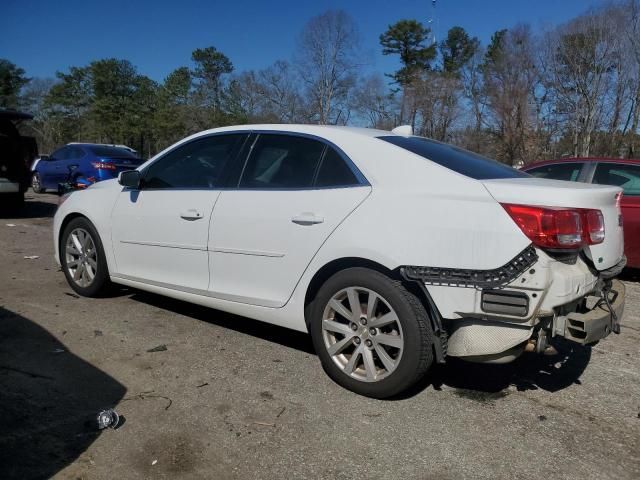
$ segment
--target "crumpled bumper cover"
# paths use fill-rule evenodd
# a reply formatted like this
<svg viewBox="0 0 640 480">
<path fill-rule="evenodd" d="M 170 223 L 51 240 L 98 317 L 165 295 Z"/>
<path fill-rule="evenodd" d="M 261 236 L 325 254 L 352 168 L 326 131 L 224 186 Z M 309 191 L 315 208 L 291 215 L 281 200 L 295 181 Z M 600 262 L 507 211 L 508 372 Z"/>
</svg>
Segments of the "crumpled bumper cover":
<svg viewBox="0 0 640 480">
<path fill-rule="evenodd" d="M 564 316 L 557 316 L 554 320 L 554 333 L 581 344 L 591 344 L 608 336 L 614 328 L 614 323 L 622 318 L 624 310 L 626 293 L 624 284 L 618 280 L 613 280 L 611 289 L 608 293 L 609 297 L 609 303 L 616 315 L 612 315 L 606 302 L 602 300 L 597 302 L 591 310 L 581 313 L 575 312 L 571 312 Z"/>
</svg>

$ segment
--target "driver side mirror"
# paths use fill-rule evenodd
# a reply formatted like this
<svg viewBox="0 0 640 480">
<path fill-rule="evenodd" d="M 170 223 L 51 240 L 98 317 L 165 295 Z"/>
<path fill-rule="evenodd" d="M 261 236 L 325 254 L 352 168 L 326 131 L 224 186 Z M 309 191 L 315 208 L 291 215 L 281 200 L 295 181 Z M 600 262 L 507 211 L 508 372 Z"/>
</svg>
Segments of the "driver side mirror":
<svg viewBox="0 0 640 480">
<path fill-rule="evenodd" d="M 127 171 L 119 172 L 118 179 L 118 183 L 124 187 L 136 190 L 140 188 L 141 180 L 141 175 L 139 171 L 135 170 L 131 170 Z"/>
</svg>

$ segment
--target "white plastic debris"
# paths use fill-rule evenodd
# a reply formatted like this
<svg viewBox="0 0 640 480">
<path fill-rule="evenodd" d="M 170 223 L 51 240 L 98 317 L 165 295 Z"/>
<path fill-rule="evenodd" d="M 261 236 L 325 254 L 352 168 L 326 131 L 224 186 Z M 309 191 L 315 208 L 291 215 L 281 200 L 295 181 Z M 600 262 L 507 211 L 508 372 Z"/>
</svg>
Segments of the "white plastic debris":
<svg viewBox="0 0 640 480">
<path fill-rule="evenodd" d="M 17 225 L 15 224 L 9 223 L 5 225 L 8 227 L 14 227 Z"/>
<path fill-rule="evenodd" d="M 24 259 L 34 260 L 39 258 L 39 256 L 37 255 L 27 255 L 29 256 L 24 256 Z"/>
<path fill-rule="evenodd" d="M 156 465 L 158 461 L 157 458 L 155 461 L 154 459 L 151 463 L 152 466 Z"/>
</svg>

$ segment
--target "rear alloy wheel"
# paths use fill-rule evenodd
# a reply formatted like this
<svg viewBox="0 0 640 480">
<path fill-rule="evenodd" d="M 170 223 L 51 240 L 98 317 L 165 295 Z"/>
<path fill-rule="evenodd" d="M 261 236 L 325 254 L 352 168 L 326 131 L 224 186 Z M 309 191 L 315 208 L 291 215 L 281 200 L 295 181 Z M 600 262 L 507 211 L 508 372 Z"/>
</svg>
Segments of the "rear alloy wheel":
<svg viewBox="0 0 640 480">
<path fill-rule="evenodd" d="M 402 328 L 396 313 L 386 300 L 372 290 L 356 287 L 349 287 L 336 293 L 326 306 L 322 321 L 323 337 L 325 347 L 335 363 L 346 374 L 360 381 L 369 382 L 378 381 L 393 373 L 401 360 L 404 343 Z"/>
<path fill-rule="evenodd" d="M 356 393 L 376 398 L 386 398 L 397 394 L 408 388 L 422 377 L 432 363 L 432 340 L 428 323 L 429 319 L 427 313 L 419 299 L 399 282 L 373 270 L 362 268 L 352 268 L 337 273 L 322 286 L 310 309 L 311 321 L 310 327 L 316 350 L 326 371 L 333 380 Z"/>
<path fill-rule="evenodd" d="M 44 193 L 45 190 L 42 187 L 40 177 L 38 173 L 34 173 L 32 176 L 32 180 L 31 185 L 33 192 L 39 194 Z"/>
<path fill-rule="evenodd" d="M 70 221 L 66 227 L 61 238 L 60 257 L 64 274 L 70 286 L 79 294 L 90 297 L 97 296 L 104 292 L 110 283 L 106 260 L 100 239 L 93 225 L 85 217 L 79 217 Z"/>
</svg>

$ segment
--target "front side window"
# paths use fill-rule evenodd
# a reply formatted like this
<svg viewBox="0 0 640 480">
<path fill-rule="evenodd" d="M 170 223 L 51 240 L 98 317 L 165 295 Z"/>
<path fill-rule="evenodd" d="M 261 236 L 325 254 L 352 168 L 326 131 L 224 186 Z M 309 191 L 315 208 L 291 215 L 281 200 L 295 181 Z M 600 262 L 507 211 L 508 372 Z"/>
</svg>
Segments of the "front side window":
<svg viewBox="0 0 640 480">
<path fill-rule="evenodd" d="M 239 187 L 246 189 L 279 189 L 308 188 L 312 187 L 315 174 L 324 149 L 326 145 L 316 140 L 296 136 L 263 134 L 258 137 L 245 166 L 240 181 Z"/>
<path fill-rule="evenodd" d="M 545 165 L 527 170 L 528 173 L 535 177 L 541 178 L 570 181 L 577 181 L 582 167 L 582 163 L 574 162 L 564 162 L 561 163 Z"/>
<path fill-rule="evenodd" d="M 623 188 L 623 192 L 625 196 L 636 196 L 640 195 L 640 165 L 607 163 L 599 163 L 596 168 L 593 180 L 593 183 L 618 186 Z"/>
<path fill-rule="evenodd" d="M 222 186 L 224 169 L 233 158 L 246 135 L 242 134 L 231 134 L 227 135 L 217 135 L 194 140 L 171 151 L 148 167 L 143 174 L 143 188 L 154 189 L 189 188 L 200 189 L 218 188 Z"/>
<path fill-rule="evenodd" d="M 68 157 L 69 147 L 63 147 L 51 154 L 50 159 L 55 161 L 60 160 L 66 160 Z"/>
</svg>

